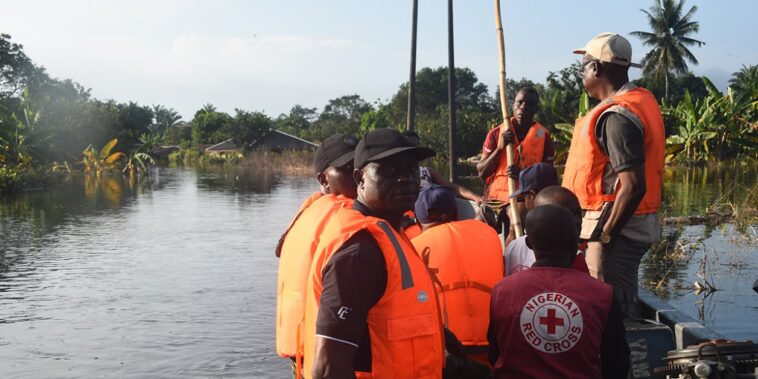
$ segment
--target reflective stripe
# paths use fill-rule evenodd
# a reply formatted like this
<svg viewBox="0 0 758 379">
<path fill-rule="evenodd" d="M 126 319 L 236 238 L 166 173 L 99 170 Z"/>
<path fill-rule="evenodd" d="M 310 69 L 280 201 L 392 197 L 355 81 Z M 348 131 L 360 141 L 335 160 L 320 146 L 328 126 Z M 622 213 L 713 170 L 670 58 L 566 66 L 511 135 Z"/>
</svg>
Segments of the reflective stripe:
<svg viewBox="0 0 758 379">
<path fill-rule="evenodd" d="M 614 105 L 603 111 L 599 119 L 602 119 L 607 114 L 612 112 L 617 113 L 625 117 L 637 127 L 643 137 L 644 135 L 644 127 L 642 122 L 639 117 L 632 112 L 625 108 L 619 105 Z"/>
<path fill-rule="evenodd" d="M 400 267 L 401 275 L 402 288 L 405 289 L 410 288 L 414 286 L 413 280 L 410 268 L 408 262 L 404 253 L 390 226 L 386 222 L 380 221 L 376 224 L 388 235 L 397 255 Z"/>
</svg>

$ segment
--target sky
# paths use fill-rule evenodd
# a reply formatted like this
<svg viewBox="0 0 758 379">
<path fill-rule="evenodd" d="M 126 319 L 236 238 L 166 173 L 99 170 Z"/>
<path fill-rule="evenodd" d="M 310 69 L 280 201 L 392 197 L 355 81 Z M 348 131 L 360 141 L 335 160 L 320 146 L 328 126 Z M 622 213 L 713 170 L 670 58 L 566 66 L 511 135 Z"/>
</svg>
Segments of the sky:
<svg viewBox="0 0 758 379">
<path fill-rule="evenodd" d="M 286 112 L 295 104 L 322 109 L 329 99 L 355 93 L 370 102 L 387 101 L 409 77 L 412 0 L 228 0 L 206 1 L 184 0 L 1 0 L 0 33 L 10 34 L 14 42 L 23 44 L 26 54 L 55 78 L 70 78 L 91 89 L 95 98 L 163 105 L 174 108 L 187 120 L 207 102 L 230 114 L 235 108 L 263 112 L 273 117 Z M 635 62 L 650 50 L 628 34 L 635 30 L 649 30 L 642 8 L 652 6 L 652 0 L 600 1 L 531 0 L 527 1 L 501 0 L 505 38 L 507 77 L 514 79 L 526 78 L 543 83 L 549 71 L 558 71 L 578 59 L 570 51 L 583 45 L 596 34 L 607 31 L 620 33 L 631 40 Z M 685 8 L 696 5 L 700 31 L 695 37 L 707 45 L 690 49 L 701 63 L 689 67 L 695 74 L 707 76 L 723 90 L 730 76 L 745 64 L 758 64 L 757 24 L 758 0 L 688 0 Z M 498 82 L 498 52 L 492 0 L 458 0 L 454 2 L 456 67 L 470 67 L 493 92 Z M 442 0 L 419 0 L 417 68 L 447 66 L 447 2 Z"/>
</svg>

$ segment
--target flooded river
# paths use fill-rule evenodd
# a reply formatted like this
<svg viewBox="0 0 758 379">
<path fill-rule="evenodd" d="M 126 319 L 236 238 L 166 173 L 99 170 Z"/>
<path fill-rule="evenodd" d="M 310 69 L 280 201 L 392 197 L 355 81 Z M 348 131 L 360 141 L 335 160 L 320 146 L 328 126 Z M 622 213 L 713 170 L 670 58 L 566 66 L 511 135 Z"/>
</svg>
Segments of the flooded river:
<svg viewBox="0 0 758 379">
<path fill-rule="evenodd" d="M 74 177 L 51 189 L 0 200 L 0 378 L 166 377 L 287 378 L 289 366 L 273 352 L 277 260 L 273 253 L 275 243 L 302 200 L 317 188 L 311 178 L 282 178 L 271 173 L 237 169 L 206 171 L 158 168 L 149 182 L 139 184 L 112 179 L 96 182 Z M 716 227 L 690 226 L 671 229 L 685 245 L 689 260 L 648 260 L 640 279 L 648 286 L 654 281 L 662 296 L 680 308 L 730 337 L 758 339 L 758 296 L 749 289 L 758 273 L 755 225 L 728 225 Z M 671 214 L 687 214 L 715 201 L 742 200 L 755 186 L 755 169 L 741 176 L 732 171 L 686 179 L 702 188 L 709 182 L 717 187 L 696 191 L 680 186 L 666 193 Z M 696 281 L 702 253 L 713 256 L 707 278 L 722 290 L 705 297 L 690 292 L 687 283 Z M 739 185 L 722 198 L 728 184 L 725 174 Z M 669 179 L 685 182 L 675 171 Z"/>
</svg>

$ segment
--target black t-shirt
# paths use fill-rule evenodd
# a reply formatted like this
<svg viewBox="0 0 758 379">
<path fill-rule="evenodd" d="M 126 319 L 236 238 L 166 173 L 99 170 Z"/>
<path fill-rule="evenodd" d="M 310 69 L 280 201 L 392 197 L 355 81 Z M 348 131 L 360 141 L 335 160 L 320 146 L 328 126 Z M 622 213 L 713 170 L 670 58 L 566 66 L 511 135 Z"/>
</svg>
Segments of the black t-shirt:
<svg viewBox="0 0 758 379">
<path fill-rule="evenodd" d="M 645 159 L 644 150 L 644 142 L 643 133 L 640 127 L 625 116 L 616 112 L 609 112 L 601 116 L 595 129 L 596 137 L 601 148 L 605 154 L 609 157 L 611 166 L 616 173 L 620 172 L 644 163 Z"/>
<path fill-rule="evenodd" d="M 358 371 L 371 371 L 371 347 L 367 322 L 368 312 L 379 300 L 383 295 L 387 284 L 387 275 L 385 259 L 378 245 L 369 232 L 361 230 L 343 244 L 326 263 L 322 272 L 322 291 L 316 325 L 316 334 L 321 337 L 355 346 L 357 350 L 353 367 Z M 353 208 L 368 216 L 370 210 L 356 200 Z"/>
</svg>

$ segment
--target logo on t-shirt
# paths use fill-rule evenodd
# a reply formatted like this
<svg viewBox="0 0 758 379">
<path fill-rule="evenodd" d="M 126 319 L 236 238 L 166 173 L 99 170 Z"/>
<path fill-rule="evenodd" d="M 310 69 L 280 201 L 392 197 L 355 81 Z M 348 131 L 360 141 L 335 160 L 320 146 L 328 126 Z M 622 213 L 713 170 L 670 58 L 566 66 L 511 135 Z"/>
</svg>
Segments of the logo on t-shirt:
<svg viewBox="0 0 758 379">
<path fill-rule="evenodd" d="M 339 319 L 345 320 L 349 314 L 352 310 L 351 308 L 345 306 L 341 306 L 337 312 L 338 314 Z"/>
<path fill-rule="evenodd" d="M 525 305 L 520 316 L 520 328 L 527 342 L 533 347 L 545 353 L 554 354 L 565 352 L 571 349 L 580 340 L 583 329 L 583 321 L 580 309 L 572 299 L 565 295 L 553 292 L 545 292 L 532 297 Z"/>
</svg>

